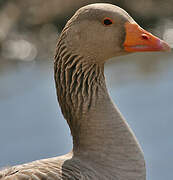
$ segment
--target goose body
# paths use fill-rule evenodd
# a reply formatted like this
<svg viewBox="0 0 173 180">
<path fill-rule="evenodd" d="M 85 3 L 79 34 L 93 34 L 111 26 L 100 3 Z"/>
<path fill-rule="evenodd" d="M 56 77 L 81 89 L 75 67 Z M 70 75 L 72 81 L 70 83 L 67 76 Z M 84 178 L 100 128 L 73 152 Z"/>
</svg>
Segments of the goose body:
<svg viewBox="0 0 173 180">
<path fill-rule="evenodd" d="M 40 160 L 26 164 L 20 165 L 5 169 L 0 172 L 0 180 L 94 180 L 145 180 L 146 176 L 145 163 L 142 151 L 133 133 L 117 108 L 113 103 L 110 98 L 107 91 L 104 74 L 104 63 L 109 59 L 113 57 L 139 51 L 165 51 L 169 50 L 169 46 L 164 42 L 141 28 L 137 24 L 124 10 L 116 6 L 109 4 L 97 3 L 99 4 L 93 4 L 80 8 L 67 23 L 60 36 L 57 44 L 54 64 L 55 78 L 58 100 L 63 114 L 70 128 L 73 139 L 73 150 L 68 154 L 63 156 Z"/>
</svg>

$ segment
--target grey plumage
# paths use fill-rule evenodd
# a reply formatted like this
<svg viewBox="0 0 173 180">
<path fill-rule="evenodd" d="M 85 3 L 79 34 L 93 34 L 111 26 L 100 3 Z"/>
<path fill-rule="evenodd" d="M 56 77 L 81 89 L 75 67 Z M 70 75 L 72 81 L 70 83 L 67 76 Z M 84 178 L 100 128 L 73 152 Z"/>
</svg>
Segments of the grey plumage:
<svg viewBox="0 0 173 180">
<path fill-rule="evenodd" d="M 0 172 L 0 180 L 92 180 L 145 180 L 146 176 L 145 163 L 142 151 L 133 133 L 117 108 L 112 102 L 107 91 L 104 74 L 104 63 L 110 58 L 128 53 L 124 49 L 123 45 L 126 33 L 124 24 L 127 22 L 135 25 L 135 22 L 125 11 L 118 7 L 108 4 L 104 4 L 98 3 L 80 8 L 66 25 L 59 38 L 56 49 L 54 67 L 54 74 L 58 99 L 62 112 L 70 127 L 73 139 L 73 151 L 66 155 L 48 159 L 35 161 L 30 163 L 5 169 Z M 112 26 L 106 27 L 103 23 L 104 17 L 111 17 L 113 21 Z"/>
</svg>

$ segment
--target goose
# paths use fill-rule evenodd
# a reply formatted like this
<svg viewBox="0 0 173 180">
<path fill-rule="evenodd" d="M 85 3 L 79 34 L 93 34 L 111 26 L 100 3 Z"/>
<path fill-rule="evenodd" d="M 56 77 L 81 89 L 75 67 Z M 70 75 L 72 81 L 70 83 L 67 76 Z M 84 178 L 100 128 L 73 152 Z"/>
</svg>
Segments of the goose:
<svg viewBox="0 0 173 180">
<path fill-rule="evenodd" d="M 139 26 L 126 11 L 114 5 L 105 3 L 97 3 L 85 6 L 76 11 L 72 18 L 68 21 L 58 39 L 54 60 L 54 74 L 58 100 L 63 114 L 70 128 L 73 139 L 73 150 L 67 154 L 62 156 L 39 160 L 25 164 L 12 167 L 5 169 L 0 172 L 0 180 L 94 180 L 146 180 L 146 172 L 144 156 L 140 146 L 135 136 L 117 107 L 111 100 L 107 90 L 104 74 L 104 65 L 106 61 L 113 57 L 130 54 L 134 52 L 155 51 L 170 51 L 169 45 L 165 42 L 156 37 Z"/>
</svg>

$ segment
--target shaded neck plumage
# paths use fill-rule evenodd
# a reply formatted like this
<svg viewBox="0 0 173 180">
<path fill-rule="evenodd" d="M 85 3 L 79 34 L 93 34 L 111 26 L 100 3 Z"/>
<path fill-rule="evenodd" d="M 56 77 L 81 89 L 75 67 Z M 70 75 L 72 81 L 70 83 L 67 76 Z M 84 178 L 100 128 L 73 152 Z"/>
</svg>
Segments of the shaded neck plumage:
<svg viewBox="0 0 173 180">
<path fill-rule="evenodd" d="M 121 115 L 117 107 L 114 106 L 107 92 L 104 75 L 104 64 L 89 63 L 90 61 L 85 57 L 72 53 L 66 46 L 61 37 L 58 43 L 55 59 L 55 77 L 58 100 L 60 104 L 62 112 L 70 127 L 73 138 L 73 145 L 74 143 L 73 151 L 74 155 L 79 156 L 82 158 L 90 160 L 100 165 L 113 171 L 117 170 L 130 180 L 132 179 L 145 180 L 145 165 L 142 151 L 131 130 Z"/>
<path fill-rule="evenodd" d="M 67 121 L 69 125 L 75 142 L 75 136 L 79 140 L 76 136 L 77 136 L 80 127 L 82 122 L 78 120 L 82 119 L 89 112 L 93 105 L 95 105 L 98 98 L 98 92 L 101 88 L 106 94 L 106 88 L 104 74 L 104 64 L 100 65 L 93 63 L 88 63 L 86 57 L 84 62 L 84 56 L 77 55 L 70 52 L 67 48 L 65 44 L 59 42 L 59 47 L 56 54 L 55 59 L 55 77 L 56 85 L 58 100 L 60 104 L 62 112 Z"/>
</svg>

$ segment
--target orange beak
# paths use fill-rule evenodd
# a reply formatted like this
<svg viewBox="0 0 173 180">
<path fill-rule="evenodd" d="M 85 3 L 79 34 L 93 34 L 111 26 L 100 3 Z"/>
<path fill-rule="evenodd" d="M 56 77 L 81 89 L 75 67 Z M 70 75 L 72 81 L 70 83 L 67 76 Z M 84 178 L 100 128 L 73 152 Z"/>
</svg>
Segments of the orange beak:
<svg viewBox="0 0 173 180">
<path fill-rule="evenodd" d="M 140 27 L 139 25 L 134 23 L 134 24 L 127 22 L 125 23 L 126 35 L 124 46 L 125 51 L 130 52 L 136 52 L 153 51 L 169 51 L 171 50 L 168 44 L 162 40 L 153 35 Z"/>
</svg>

